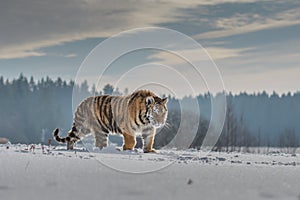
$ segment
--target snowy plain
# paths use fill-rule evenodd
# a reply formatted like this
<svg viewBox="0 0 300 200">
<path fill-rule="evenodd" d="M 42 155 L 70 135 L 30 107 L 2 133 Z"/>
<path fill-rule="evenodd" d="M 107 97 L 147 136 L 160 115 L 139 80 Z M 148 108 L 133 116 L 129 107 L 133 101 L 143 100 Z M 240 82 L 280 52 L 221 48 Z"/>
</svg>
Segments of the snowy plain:
<svg viewBox="0 0 300 200">
<path fill-rule="evenodd" d="M 145 154 L 138 150 L 130 152 L 117 151 L 113 145 L 99 152 L 89 152 L 80 147 L 75 151 L 66 151 L 64 146 L 50 146 L 34 145 L 34 149 L 31 145 L 16 144 L 12 145 L 0 145 L 0 200 L 30 200 L 39 199 L 48 200 L 72 199 L 76 200 L 111 199 L 209 199 L 289 199 L 300 200 L 300 154 L 287 154 L 274 151 L 267 153 L 256 154 L 235 152 L 228 153 L 222 152 L 205 152 L 191 149 L 183 151 L 169 150 L 159 150 L 157 154 Z"/>
</svg>

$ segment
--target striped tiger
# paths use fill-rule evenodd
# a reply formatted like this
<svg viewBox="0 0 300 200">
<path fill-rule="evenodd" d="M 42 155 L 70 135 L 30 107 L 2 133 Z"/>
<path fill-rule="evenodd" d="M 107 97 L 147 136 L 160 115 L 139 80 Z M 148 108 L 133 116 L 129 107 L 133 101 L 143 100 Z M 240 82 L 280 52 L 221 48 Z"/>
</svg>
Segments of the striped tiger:
<svg viewBox="0 0 300 200">
<path fill-rule="evenodd" d="M 136 136 L 141 134 L 143 142 L 143 149 L 145 153 L 150 152 L 155 152 L 153 145 L 156 132 L 156 129 L 163 127 L 166 121 L 168 112 L 166 104 L 167 102 L 167 98 L 161 98 L 157 96 L 152 92 L 147 90 L 139 90 L 127 96 L 115 96 L 105 95 L 90 97 L 81 102 L 76 111 L 72 127 L 68 134 L 68 136 L 64 138 L 58 137 L 59 129 L 55 129 L 53 134 L 56 141 L 63 143 L 67 143 L 67 149 L 73 150 L 75 143 L 84 137 L 89 134 L 93 134 L 95 141 L 95 146 L 101 149 L 108 145 L 108 134 L 119 134 L 123 135 L 123 150 L 133 150 L 136 144 Z"/>
</svg>

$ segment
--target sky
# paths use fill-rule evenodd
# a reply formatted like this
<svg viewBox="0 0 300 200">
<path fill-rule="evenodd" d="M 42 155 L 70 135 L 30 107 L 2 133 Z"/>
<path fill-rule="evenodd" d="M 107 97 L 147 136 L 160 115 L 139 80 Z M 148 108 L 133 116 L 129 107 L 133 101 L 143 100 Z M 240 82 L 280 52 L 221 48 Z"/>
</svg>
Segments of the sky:
<svg viewBox="0 0 300 200">
<path fill-rule="evenodd" d="M 260 92 L 264 90 L 270 93 L 274 91 L 278 93 L 295 92 L 300 90 L 300 36 L 300 1 L 282 0 L 271 1 L 241 0 L 188 0 L 184 1 L 180 0 L 167 1 L 163 0 L 149 0 L 145 1 L 131 0 L 111 0 L 107 1 L 91 0 L 26 0 L 0 1 L 0 75 L 10 79 L 18 77 L 21 72 L 27 76 L 33 76 L 37 79 L 47 76 L 54 78 L 61 77 L 66 80 L 75 79 L 79 69 L 85 59 L 96 46 L 108 38 L 127 30 L 146 27 L 159 27 L 172 29 L 180 32 L 192 38 L 203 46 L 218 68 L 224 83 L 224 88 L 234 93 L 245 92 Z M 170 80 L 171 88 L 181 88 L 178 95 L 187 95 L 187 91 L 172 73 L 156 70 L 160 64 L 171 66 L 176 66 L 180 74 L 186 70 L 187 66 L 180 66 L 183 61 L 166 52 L 146 50 L 133 53 L 113 64 L 115 66 L 113 72 L 105 77 L 105 82 L 110 82 L 110 78 L 115 80 L 114 73 L 122 71 L 121 68 L 131 68 L 145 64 L 146 68 L 140 72 L 154 75 L 149 82 L 155 82 L 155 78 Z M 122 90 L 127 86 L 131 90 L 139 87 L 135 81 L 136 77 L 128 76 L 128 80 L 123 84 L 118 86 Z M 86 72 L 84 78 L 93 83 L 100 77 L 92 72 Z M 199 87 L 196 92 L 205 92 L 205 81 L 199 79 Z M 101 66 L 94 65 L 94 70 L 102 71 Z M 195 61 L 202 56 L 193 52 Z M 156 62 L 155 66 L 151 68 L 150 62 Z M 213 80 L 219 77 L 203 77 Z M 180 49 L 185 52 L 190 49 Z"/>
</svg>

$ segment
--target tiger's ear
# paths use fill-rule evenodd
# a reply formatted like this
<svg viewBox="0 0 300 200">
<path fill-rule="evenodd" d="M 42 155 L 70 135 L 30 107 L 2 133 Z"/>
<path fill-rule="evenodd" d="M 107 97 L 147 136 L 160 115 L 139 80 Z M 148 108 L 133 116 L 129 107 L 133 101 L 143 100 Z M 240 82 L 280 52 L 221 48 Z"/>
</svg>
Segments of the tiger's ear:
<svg viewBox="0 0 300 200">
<path fill-rule="evenodd" d="M 168 102 L 168 98 L 166 97 L 162 99 L 162 103 L 165 104 Z"/>
<path fill-rule="evenodd" d="M 150 105 L 150 104 L 154 103 L 155 100 L 154 99 L 152 96 L 148 96 L 146 99 L 146 105 Z"/>
</svg>

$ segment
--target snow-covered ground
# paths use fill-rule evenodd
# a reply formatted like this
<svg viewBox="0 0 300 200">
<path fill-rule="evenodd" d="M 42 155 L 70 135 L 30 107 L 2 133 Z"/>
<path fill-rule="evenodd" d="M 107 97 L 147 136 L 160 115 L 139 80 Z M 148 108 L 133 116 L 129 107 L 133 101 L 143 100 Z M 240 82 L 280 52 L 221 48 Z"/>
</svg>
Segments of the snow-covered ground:
<svg viewBox="0 0 300 200">
<path fill-rule="evenodd" d="M 111 146 L 99 152 L 90 153 L 80 148 L 75 151 L 66 151 L 63 146 L 51 147 L 36 145 L 34 149 L 26 145 L 8 145 L 0 145 L 0 200 L 21 199 L 41 199 L 45 200 L 62 199 L 82 200 L 97 199 L 140 199 L 223 199 L 287 199 L 300 200 L 300 154 L 284 154 L 275 151 L 267 154 L 230 153 L 207 152 L 192 150 L 183 151 L 167 150 L 161 150 L 156 154 L 144 154 L 139 150 L 131 152 L 124 152 L 115 150 L 115 146 Z"/>
</svg>

